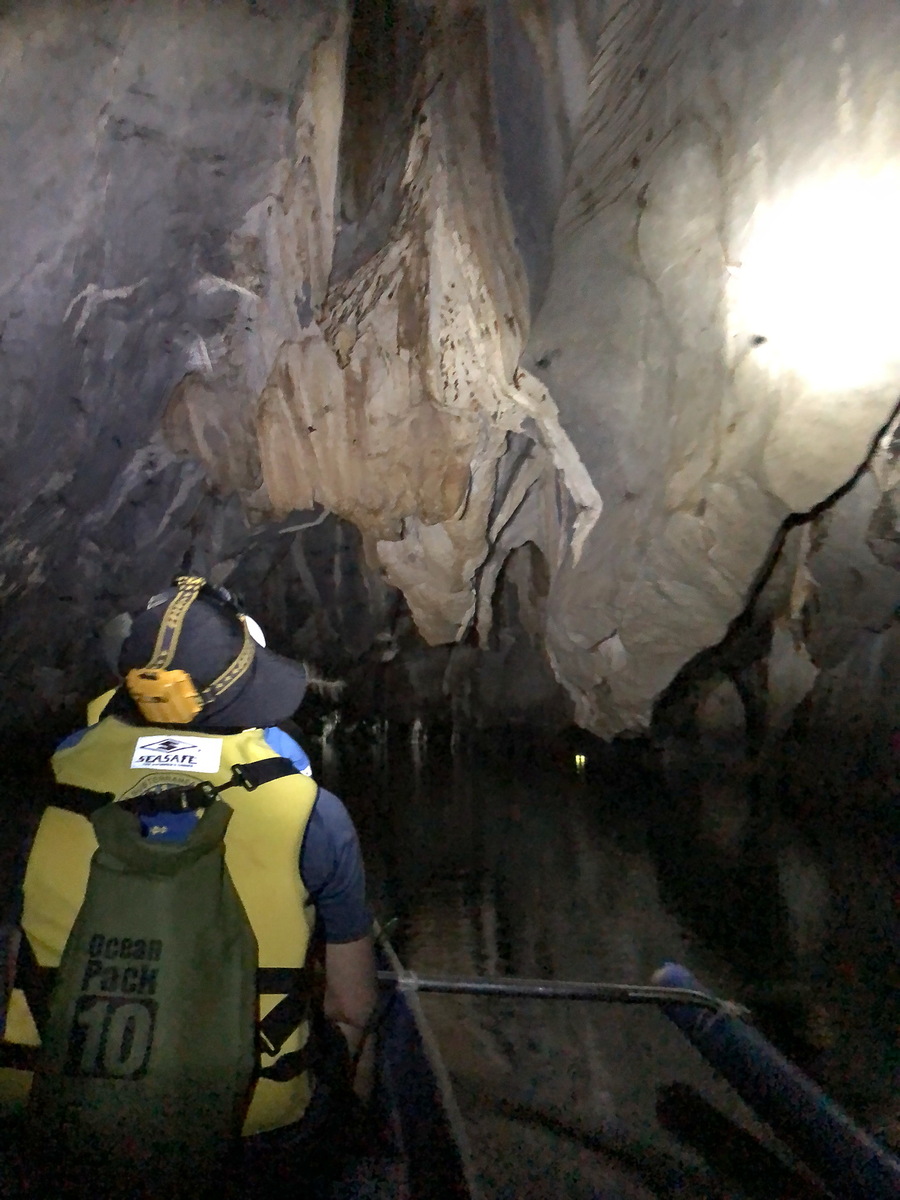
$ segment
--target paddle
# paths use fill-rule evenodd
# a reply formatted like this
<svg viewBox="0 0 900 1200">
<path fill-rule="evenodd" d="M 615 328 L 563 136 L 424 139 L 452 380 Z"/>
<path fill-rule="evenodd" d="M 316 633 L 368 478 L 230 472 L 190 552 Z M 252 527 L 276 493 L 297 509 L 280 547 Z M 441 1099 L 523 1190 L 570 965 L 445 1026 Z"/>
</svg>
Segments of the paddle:
<svg viewBox="0 0 900 1200">
<path fill-rule="evenodd" d="M 542 980 L 513 977 L 439 977 L 421 976 L 413 971 L 378 971 L 378 980 L 382 985 L 396 987 L 403 992 L 458 994 L 545 999 L 593 1001 L 607 1003 L 665 1006 L 675 1004 L 691 1005 L 728 1016 L 745 1018 L 749 1015 L 743 1007 L 694 989 L 662 986 L 591 982 Z"/>
</svg>

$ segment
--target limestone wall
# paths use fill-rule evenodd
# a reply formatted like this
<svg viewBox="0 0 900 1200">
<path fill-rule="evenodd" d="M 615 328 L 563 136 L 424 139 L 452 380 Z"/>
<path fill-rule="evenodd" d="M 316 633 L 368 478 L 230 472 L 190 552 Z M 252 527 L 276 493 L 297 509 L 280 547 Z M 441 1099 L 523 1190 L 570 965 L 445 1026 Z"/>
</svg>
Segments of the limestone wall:
<svg viewBox="0 0 900 1200">
<path fill-rule="evenodd" d="M 887 283 L 898 249 L 885 198 L 897 194 L 896 133 L 900 117 L 896 56 L 900 19 L 896 6 L 884 3 L 667 3 L 663 0 L 604 4 L 604 24 L 593 52 L 587 99 L 556 228 L 549 290 L 532 327 L 523 362 L 545 381 L 603 499 L 603 513 L 581 555 L 561 563 L 551 588 L 548 644 L 559 675 L 576 699 L 579 721 L 604 734 L 646 724 L 654 699 L 687 660 L 720 640 L 743 606 L 783 519 L 818 505 L 852 476 L 898 400 L 898 344 L 872 330 L 897 311 Z"/>
<path fill-rule="evenodd" d="M 405 649 L 437 648 L 445 688 L 494 720 L 513 710 L 574 719 L 602 737 L 647 728 L 657 699 L 695 656 L 722 640 L 768 568 L 785 520 L 814 510 L 854 477 L 892 415 L 900 376 L 896 302 L 900 12 L 891 0 L 733 0 L 467 0 L 370 6 L 353 21 L 345 3 L 59 3 L 7 4 L 0 19 L 2 110 L 0 541 L 1 670 L 37 704 L 62 701 L 102 620 L 156 589 L 198 543 L 221 578 L 244 579 L 276 616 L 285 644 L 332 638 L 363 660 L 403 629 Z M 879 596 L 893 588 L 894 491 L 862 475 L 853 502 L 878 520 L 838 516 L 817 569 L 837 578 L 852 557 Z M 783 728 L 847 623 L 838 610 L 798 667 L 789 625 L 807 601 L 772 611 L 782 624 L 771 671 L 786 699 L 774 719 Z M 336 517 L 361 535 L 332 541 L 355 548 L 324 565 L 315 528 Z"/>
</svg>

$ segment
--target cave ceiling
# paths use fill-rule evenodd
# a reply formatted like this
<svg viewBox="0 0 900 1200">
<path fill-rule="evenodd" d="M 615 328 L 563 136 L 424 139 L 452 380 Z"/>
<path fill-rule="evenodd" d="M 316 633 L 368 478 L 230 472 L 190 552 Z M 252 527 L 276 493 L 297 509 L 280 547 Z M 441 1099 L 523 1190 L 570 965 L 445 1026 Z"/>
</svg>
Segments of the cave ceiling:
<svg viewBox="0 0 900 1200">
<path fill-rule="evenodd" d="M 685 667 L 727 638 L 750 605 L 768 622 L 772 720 L 778 728 L 817 686 L 831 706 L 847 682 L 898 656 L 892 633 L 900 561 L 893 419 L 900 388 L 895 210 L 900 198 L 900 10 L 889 0 L 734 0 L 381 1 L 35 2 L 0 8 L 2 251 L 0 255 L 0 565 L 2 718 L 71 705 L 101 678 L 102 623 L 160 588 L 193 551 L 216 579 L 242 587 L 282 648 L 334 672 L 360 670 L 368 703 L 384 693 L 523 720 L 552 712 L 604 738 L 647 730 L 658 701 Z"/>
</svg>

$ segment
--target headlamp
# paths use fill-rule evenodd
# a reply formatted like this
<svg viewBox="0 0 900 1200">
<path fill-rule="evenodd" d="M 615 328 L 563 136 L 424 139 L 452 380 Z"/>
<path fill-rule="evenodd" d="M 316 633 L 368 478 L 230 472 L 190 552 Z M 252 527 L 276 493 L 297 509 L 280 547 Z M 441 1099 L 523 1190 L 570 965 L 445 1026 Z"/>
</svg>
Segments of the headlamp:
<svg viewBox="0 0 900 1200">
<path fill-rule="evenodd" d="M 204 708 L 216 699 L 247 673 L 253 661 L 256 644 L 265 645 L 265 640 L 256 622 L 251 622 L 260 638 L 255 636 L 247 617 L 238 610 L 237 603 L 230 593 L 209 583 L 200 576 L 182 576 L 174 580 L 177 590 L 161 620 L 152 655 L 145 667 L 130 669 L 125 678 L 126 688 L 145 719 L 154 724 L 187 724 Z M 176 652 L 185 617 L 191 606 L 202 594 L 226 606 L 241 623 L 243 634 L 242 646 L 237 656 L 225 670 L 202 690 L 197 686 L 188 672 L 168 667 Z M 154 607 L 162 600 L 154 596 L 147 608 Z"/>
</svg>

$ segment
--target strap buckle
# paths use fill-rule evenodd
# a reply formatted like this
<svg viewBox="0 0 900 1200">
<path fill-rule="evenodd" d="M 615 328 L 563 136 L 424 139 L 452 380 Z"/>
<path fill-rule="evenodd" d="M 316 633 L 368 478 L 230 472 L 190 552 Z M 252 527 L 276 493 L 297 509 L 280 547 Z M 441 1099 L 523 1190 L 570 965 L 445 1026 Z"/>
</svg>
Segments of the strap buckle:
<svg viewBox="0 0 900 1200">
<path fill-rule="evenodd" d="M 232 777 L 230 783 L 225 787 L 240 786 L 246 790 L 251 791 L 255 790 L 258 785 L 248 774 L 245 770 L 243 764 L 233 764 L 231 773 Z"/>
<path fill-rule="evenodd" d="M 188 798 L 189 794 L 188 790 L 182 793 L 182 808 L 186 810 L 191 808 L 202 807 L 209 807 L 218 797 L 218 789 L 209 781 L 201 781 L 189 790 L 201 793 L 204 798 L 205 803 L 202 804 L 192 805 Z"/>
</svg>

